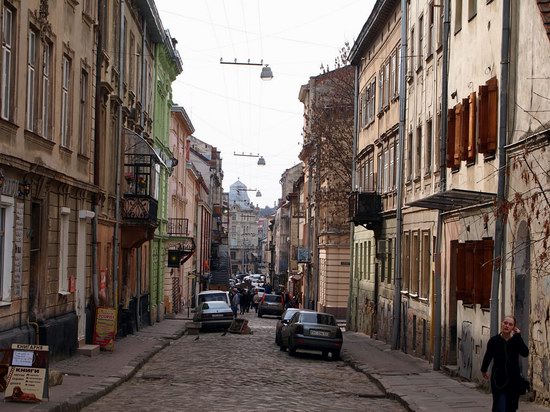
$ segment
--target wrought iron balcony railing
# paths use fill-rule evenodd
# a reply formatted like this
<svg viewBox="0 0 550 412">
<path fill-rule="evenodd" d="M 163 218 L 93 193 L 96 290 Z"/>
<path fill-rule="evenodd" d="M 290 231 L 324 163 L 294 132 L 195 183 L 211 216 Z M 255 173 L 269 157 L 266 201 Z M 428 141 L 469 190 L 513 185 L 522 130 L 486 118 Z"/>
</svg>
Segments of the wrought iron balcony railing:
<svg viewBox="0 0 550 412">
<path fill-rule="evenodd" d="M 123 218 L 127 220 L 140 221 L 145 224 L 157 226 L 158 225 L 157 218 L 158 205 L 157 200 L 147 195 L 125 194 L 121 212 Z"/>
<path fill-rule="evenodd" d="M 188 223 L 188 218 L 169 218 L 167 224 L 167 234 L 171 236 L 189 236 Z"/>
</svg>

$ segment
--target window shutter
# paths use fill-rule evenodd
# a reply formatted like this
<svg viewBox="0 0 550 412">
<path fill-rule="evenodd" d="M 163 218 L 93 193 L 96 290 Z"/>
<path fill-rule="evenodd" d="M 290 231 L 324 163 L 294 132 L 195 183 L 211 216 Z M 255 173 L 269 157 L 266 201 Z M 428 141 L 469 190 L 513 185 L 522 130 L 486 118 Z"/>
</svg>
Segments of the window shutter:
<svg viewBox="0 0 550 412">
<path fill-rule="evenodd" d="M 488 91 L 488 114 L 487 121 L 488 125 L 487 138 L 487 152 L 491 154 L 495 152 L 497 147 L 498 131 L 498 83 L 496 77 L 494 77 L 487 81 Z"/>
<path fill-rule="evenodd" d="M 451 269 L 456 275 L 456 300 L 462 300 L 464 304 L 468 304 L 472 303 L 472 293 L 473 289 L 471 285 L 472 281 L 471 270 L 465 265 L 466 259 L 466 243 L 459 243 L 458 240 L 451 240 Z"/>
<path fill-rule="evenodd" d="M 447 142 L 447 154 L 446 163 L 447 167 L 452 168 L 454 163 L 454 155 L 455 133 L 455 109 L 449 109 L 447 115 L 448 126 L 447 131 L 448 131 Z"/>
<path fill-rule="evenodd" d="M 482 307 L 490 307 L 490 302 L 492 285 L 493 261 L 493 255 L 494 243 L 493 239 L 485 239 L 482 241 L 483 247 L 483 257 L 482 280 L 481 303 Z"/>
<path fill-rule="evenodd" d="M 469 98 L 463 98 L 462 103 L 462 134 L 460 138 L 460 160 L 467 160 L 468 156 L 468 145 L 469 129 L 470 113 Z"/>
<path fill-rule="evenodd" d="M 455 134 L 454 138 L 455 140 L 454 148 L 453 167 L 460 167 L 461 155 L 461 146 L 463 131 L 463 107 L 461 103 L 458 103 L 455 107 Z"/>
<path fill-rule="evenodd" d="M 475 303 L 475 279 L 476 275 L 475 250 L 475 242 L 467 241 L 466 243 L 462 244 L 463 248 L 463 256 L 461 260 L 460 258 L 458 264 L 462 266 L 465 273 L 464 276 L 465 280 L 464 284 L 465 292 L 465 297 L 463 300 L 463 304 L 471 304 Z"/>
<path fill-rule="evenodd" d="M 487 153 L 488 127 L 488 86 L 482 84 L 479 88 L 479 119 L 478 142 L 478 149 L 479 153 Z"/>
<path fill-rule="evenodd" d="M 467 156 L 466 158 L 468 162 L 475 162 L 475 146 L 476 124 L 476 93 L 472 92 L 469 97 L 469 121 L 467 147 Z"/>
</svg>

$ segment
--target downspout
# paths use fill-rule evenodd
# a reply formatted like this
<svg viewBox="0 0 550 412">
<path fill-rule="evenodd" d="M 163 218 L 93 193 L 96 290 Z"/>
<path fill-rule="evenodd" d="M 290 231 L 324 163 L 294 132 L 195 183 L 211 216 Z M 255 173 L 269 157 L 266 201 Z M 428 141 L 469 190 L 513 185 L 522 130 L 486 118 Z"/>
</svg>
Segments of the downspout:
<svg viewBox="0 0 550 412">
<path fill-rule="evenodd" d="M 351 191 L 355 191 L 356 181 L 356 162 L 358 131 L 358 106 L 359 84 L 359 66 L 355 65 L 354 68 L 354 120 L 353 129 L 352 152 L 351 186 Z M 351 312 L 353 296 L 354 277 L 358 277 L 354 270 L 355 266 L 353 262 L 355 258 L 354 248 L 355 244 L 355 224 L 350 221 L 350 265 L 349 286 L 347 318 L 347 329 L 351 331 Z M 353 330 L 357 330 L 357 306 L 356 304 L 355 329 Z M 358 301 L 359 289 L 359 280 L 357 280 L 357 288 L 356 293 Z"/>
<path fill-rule="evenodd" d="M 407 0 L 401 0 L 401 53 L 399 102 L 399 146 L 397 178 L 396 230 L 395 253 L 395 278 L 393 304 L 392 349 L 395 350 L 399 348 L 401 320 L 401 242 L 403 227 L 403 173 L 404 145 L 406 129 L 406 105 L 407 101 L 406 96 L 407 50 Z"/>
<path fill-rule="evenodd" d="M 446 192 L 446 184 L 447 170 L 446 163 L 448 124 L 447 123 L 448 99 L 448 77 L 449 55 L 450 12 L 450 0 L 445 0 L 444 7 L 444 20 L 442 46 L 442 86 L 440 138 L 440 163 L 439 167 L 440 175 L 440 193 Z M 443 239 L 443 211 L 438 209 L 437 231 L 436 236 L 435 257 L 434 293 L 433 298 L 434 312 L 433 327 L 434 333 L 433 366 L 433 370 L 439 370 L 441 366 L 441 348 L 442 344 L 441 340 L 442 332 L 441 328 L 442 312 L 442 258 L 441 258 Z"/>
<path fill-rule="evenodd" d="M 501 76 L 499 88 L 500 92 L 499 120 L 498 163 L 497 212 L 495 228 L 493 271 L 490 306 L 490 331 L 492 337 L 499 332 L 499 301 L 501 273 L 503 269 L 502 255 L 505 233 L 505 224 L 506 216 L 503 211 L 506 200 L 506 159 L 507 121 L 509 65 L 510 33 L 510 0 L 503 0 L 502 32 L 501 55 Z"/>
<path fill-rule="evenodd" d="M 120 238 L 119 234 L 120 226 L 120 204 L 121 198 L 120 194 L 121 188 L 120 182 L 121 176 L 121 161 L 122 129 L 122 103 L 120 100 L 117 110 L 117 123 L 115 155 L 115 221 L 113 241 L 113 306 L 117 311 L 118 304 L 119 258 Z M 125 0 L 120 0 L 120 17 L 119 48 L 119 63 L 118 96 L 122 100 L 122 90 L 124 63 L 124 43 L 123 39 L 124 31 L 124 8 Z"/>
<path fill-rule="evenodd" d="M 100 83 L 101 83 L 101 70 L 103 59 L 103 43 L 102 30 L 105 24 L 103 14 L 104 0 L 98 0 L 98 17 L 97 40 L 96 58 L 95 89 L 95 107 L 94 130 L 94 184 L 99 190 L 100 180 L 99 176 L 100 172 L 99 161 L 100 163 L 100 143 L 101 125 L 101 111 L 102 99 Z M 92 220 L 92 287 L 94 303 L 96 308 L 99 306 L 98 262 L 98 196 L 96 192 L 92 196 L 92 202 L 94 217 Z"/>
</svg>

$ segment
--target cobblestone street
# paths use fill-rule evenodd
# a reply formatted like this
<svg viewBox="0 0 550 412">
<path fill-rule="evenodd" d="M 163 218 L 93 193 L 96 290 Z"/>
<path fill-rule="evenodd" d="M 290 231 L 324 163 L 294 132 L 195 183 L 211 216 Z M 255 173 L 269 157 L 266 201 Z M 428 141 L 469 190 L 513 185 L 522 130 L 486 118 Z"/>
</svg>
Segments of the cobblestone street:
<svg viewBox="0 0 550 412">
<path fill-rule="evenodd" d="M 133 378 L 103 398 L 83 410 L 88 411 L 178 411 L 182 410 L 229 411 L 279 411 L 283 410 L 294 411 L 402 411 L 407 410 L 396 401 L 385 398 L 383 392 L 363 374 L 354 370 L 341 361 L 335 362 L 323 359 L 320 354 L 299 352 L 295 358 L 280 350 L 274 343 L 275 318 L 257 318 L 253 312 L 245 315 L 253 332 L 250 336 L 218 332 L 202 333 L 198 336 L 185 335 L 151 359 Z"/>
</svg>

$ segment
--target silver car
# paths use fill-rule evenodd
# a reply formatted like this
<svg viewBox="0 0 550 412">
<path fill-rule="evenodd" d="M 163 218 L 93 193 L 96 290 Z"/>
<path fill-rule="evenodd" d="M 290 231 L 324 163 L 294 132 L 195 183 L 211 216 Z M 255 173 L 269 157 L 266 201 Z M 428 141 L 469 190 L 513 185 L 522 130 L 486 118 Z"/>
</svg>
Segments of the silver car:
<svg viewBox="0 0 550 412">
<path fill-rule="evenodd" d="M 212 329 L 221 328 L 225 329 L 229 327 L 233 320 L 233 313 L 230 307 L 225 302 L 219 301 L 210 301 L 206 302 L 203 302 L 199 304 L 193 317 L 193 322 L 201 322 L 201 329 Z"/>
<path fill-rule="evenodd" d="M 326 359 L 331 352 L 333 361 L 339 358 L 343 341 L 343 336 L 341 330 L 332 314 L 311 311 L 305 312 L 299 311 L 294 314 L 286 327 L 282 328 L 281 333 L 281 339 L 280 348 L 283 352 L 288 348 L 289 355 L 294 355 L 297 349 L 315 350 L 319 350 Z"/>
</svg>

